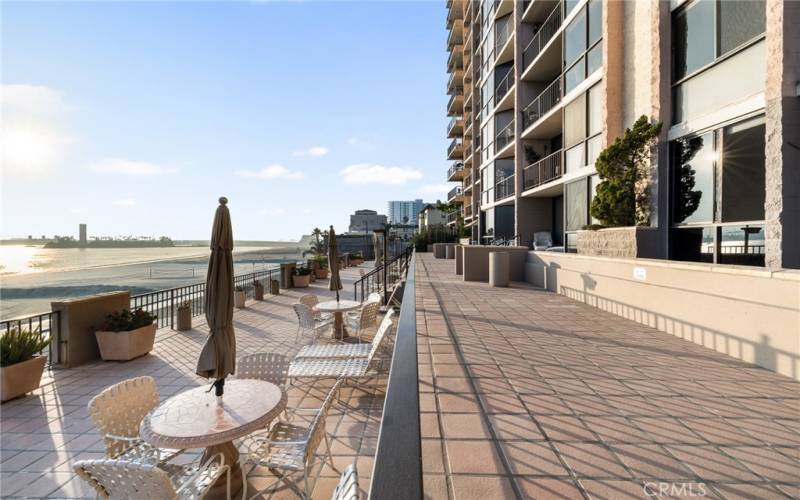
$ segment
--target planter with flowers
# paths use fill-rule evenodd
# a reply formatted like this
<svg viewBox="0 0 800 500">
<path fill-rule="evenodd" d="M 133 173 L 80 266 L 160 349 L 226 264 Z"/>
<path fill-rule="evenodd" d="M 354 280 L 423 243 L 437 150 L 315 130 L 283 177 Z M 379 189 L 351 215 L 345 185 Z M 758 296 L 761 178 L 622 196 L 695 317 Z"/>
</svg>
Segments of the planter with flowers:
<svg viewBox="0 0 800 500">
<path fill-rule="evenodd" d="M 127 361 L 145 355 L 153 349 L 156 329 L 156 316 L 140 308 L 132 312 L 128 310 L 112 313 L 106 317 L 106 322 L 102 329 L 95 332 L 96 338 L 102 359 L 108 361 Z"/>
<path fill-rule="evenodd" d="M 309 286 L 311 274 L 311 270 L 307 267 L 297 267 L 293 276 L 293 286 L 296 288 L 304 288 Z"/>
<path fill-rule="evenodd" d="M 186 300 L 179 305 L 177 309 L 177 331 L 186 331 L 192 329 L 192 318 L 191 301 Z"/>
<path fill-rule="evenodd" d="M 39 354 L 50 345 L 50 338 L 44 339 L 39 330 L 12 329 L 5 332 L 0 336 L 0 400 L 4 402 L 24 395 L 38 388 L 40 384 L 47 357 Z"/>
<path fill-rule="evenodd" d="M 236 286 L 234 290 L 234 303 L 235 307 L 241 309 L 245 308 L 246 296 L 245 289 L 241 286 Z"/>
</svg>

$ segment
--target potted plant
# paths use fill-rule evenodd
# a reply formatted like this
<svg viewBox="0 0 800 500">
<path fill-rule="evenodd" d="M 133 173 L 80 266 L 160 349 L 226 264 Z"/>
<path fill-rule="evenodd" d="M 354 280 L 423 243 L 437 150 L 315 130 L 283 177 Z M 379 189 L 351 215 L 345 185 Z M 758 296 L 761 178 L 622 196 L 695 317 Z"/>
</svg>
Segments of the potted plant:
<svg viewBox="0 0 800 500">
<path fill-rule="evenodd" d="M 245 308 L 246 296 L 243 286 L 236 286 L 234 292 L 234 303 L 235 307 L 240 309 Z"/>
<path fill-rule="evenodd" d="M 39 330 L 12 329 L 0 335 L 0 401 L 4 402 L 26 394 L 38 388 L 41 380 L 47 357 L 38 354 L 50 345 L 50 338 L 44 339 Z"/>
<path fill-rule="evenodd" d="M 140 308 L 132 312 L 127 309 L 110 314 L 106 318 L 105 325 L 95 333 L 102 360 L 127 361 L 148 353 L 153 349 L 156 329 L 156 316 Z"/>
<path fill-rule="evenodd" d="M 180 303 L 177 309 L 177 330 L 181 331 L 192 330 L 192 318 L 191 301 L 187 300 Z"/>
<path fill-rule="evenodd" d="M 264 299 L 264 287 L 262 283 L 258 280 L 254 280 L 254 292 L 255 300 L 258 301 L 263 301 Z"/>
<path fill-rule="evenodd" d="M 317 279 L 327 279 L 329 271 L 328 266 L 328 261 L 326 256 L 319 255 L 315 259 L 316 265 L 315 272 Z"/>
<path fill-rule="evenodd" d="M 303 266 L 301 267 L 297 267 L 293 276 L 293 286 L 296 288 L 303 288 L 309 286 L 310 280 L 311 270 L 308 268 Z"/>
<path fill-rule="evenodd" d="M 363 264 L 364 260 L 364 259 L 363 255 L 361 251 L 359 251 L 352 254 L 351 254 L 350 258 L 350 262 L 353 266 L 357 266 Z"/>
</svg>

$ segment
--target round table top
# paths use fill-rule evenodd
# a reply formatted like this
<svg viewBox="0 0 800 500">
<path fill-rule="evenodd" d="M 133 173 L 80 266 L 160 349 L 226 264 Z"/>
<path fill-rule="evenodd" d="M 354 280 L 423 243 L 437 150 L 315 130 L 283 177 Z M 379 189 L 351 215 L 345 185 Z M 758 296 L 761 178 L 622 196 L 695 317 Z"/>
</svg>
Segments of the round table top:
<svg viewBox="0 0 800 500">
<path fill-rule="evenodd" d="M 140 426 L 140 435 L 142 439 L 153 446 L 180 449 L 206 447 L 228 442 L 257 430 L 265 428 L 286 406 L 286 393 L 274 384 L 262 380 L 244 379 L 225 380 L 223 404 L 219 405 L 213 390 L 208 392 L 208 386 L 201 386 L 173 396 L 162 403 L 145 417 Z"/>
<path fill-rule="evenodd" d="M 337 302 L 335 299 L 331 301 L 321 302 L 316 305 L 316 309 L 322 312 L 341 312 L 353 310 L 357 309 L 361 306 L 360 302 L 349 300 L 341 300 Z"/>
</svg>

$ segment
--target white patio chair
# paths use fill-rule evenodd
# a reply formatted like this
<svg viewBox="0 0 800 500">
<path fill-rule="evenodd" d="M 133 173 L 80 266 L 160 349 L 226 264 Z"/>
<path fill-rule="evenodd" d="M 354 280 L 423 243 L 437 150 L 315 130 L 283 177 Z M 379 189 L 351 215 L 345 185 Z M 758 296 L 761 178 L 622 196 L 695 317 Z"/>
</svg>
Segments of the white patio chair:
<svg viewBox="0 0 800 500">
<path fill-rule="evenodd" d="M 539 232 L 535 232 L 533 236 L 533 246 L 534 250 L 545 250 L 553 246 L 553 242 L 551 233 L 547 231 L 543 231 Z"/>
<path fill-rule="evenodd" d="M 290 363 L 288 357 L 282 354 L 274 353 L 254 353 L 241 358 L 237 361 L 235 377 L 241 379 L 255 379 L 270 382 L 283 389 L 287 379 L 288 368 Z"/>
<path fill-rule="evenodd" d="M 122 381 L 105 389 L 88 403 L 88 411 L 105 444 L 107 458 L 133 462 L 154 464 L 163 463 L 172 459 L 183 451 L 153 447 L 139 438 L 140 423 L 147 414 L 159 404 L 159 398 L 154 378 L 147 376 L 143 376 Z"/>
<path fill-rule="evenodd" d="M 358 316 L 351 317 L 347 317 L 347 325 L 351 330 L 356 331 L 359 342 L 360 342 L 362 334 L 368 329 L 377 325 L 377 316 L 380 309 L 380 302 L 367 301 L 362 305 Z"/>
<path fill-rule="evenodd" d="M 307 334 L 311 334 L 312 338 L 312 342 L 318 338 L 322 333 L 326 331 L 333 322 L 332 318 L 328 320 L 318 321 L 314 319 L 312 310 L 308 306 L 298 303 L 293 305 L 293 307 L 298 318 L 298 328 L 296 336 L 296 343 L 300 340 L 301 335 Z"/>
<path fill-rule="evenodd" d="M 311 493 L 308 480 L 309 469 L 315 465 L 316 450 L 324 439 L 326 449 L 323 461 L 327 460 L 333 468 L 333 463 L 325 425 L 327 415 L 337 395 L 341 382 L 336 381 L 319 409 L 306 409 L 298 408 L 293 411 L 293 417 L 306 414 L 312 418 L 310 425 L 295 425 L 291 420 L 277 422 L 267 433 L 254 433 L 246 438 L 243 444 L 245 456 L 242 467 L 252 464 L 266 467 L 303 498 L 309 499 Z M 291 481 L 287 481 L 287 474 L 280 471 L 288 471 L 288 473 L 303 472 L 304 490 L 299 492 Z M 247 498 L 245 481 L 243 498 Z"/>
<path fill-rule="evenodd" d="M 388 341 L 389 336 L 391 329 L 394 310 L 390 308 L 384 317 L 378 330 L 371 343 L 347 344 L 317 344 L 303 347 L 295 357 L 295 361 L 305 359 L 348 358 L 367 358 L 374 345 L 380 347 L 384 340 Z"/>
<path fill-rule="evenodd" d="M 300 303 L 305 305 L 311 309 L 314 317 L 316 321 L 325 321 L 330 319 L 334 316 L 329 313 L 323 313 L 315 310 L 315 308 L 319 302 L 317 295 L 311 294 L 305 294 L 300 297 L 299 300 Z"/>
<path fill-rule="evenodd" d="M 173 465 L 167 466 L 171 473 L 152 464 L 145 464 L 120 460 L 99 459 L 78 461 L 74 464 L 73 468 L 77 474 L 96 490 L 98 499 L 126 499 L 139 500 L 162 499 L 194 499 L 203 498 L 208 491 L 222 475 L 226 473 L 227 489 L 227 500 L 231 498 L 230 470 L 222 454 L 216 454 L 203 464 L 180 466 Z"/>
<path fill-rule="evenodd" d="M 344 471 L 340 477 L 340 480 L 332 495 L 331 500 L 359 500 L 359 489 L 357 468 L 355 464 L 350 464 Z"/>
</svg>

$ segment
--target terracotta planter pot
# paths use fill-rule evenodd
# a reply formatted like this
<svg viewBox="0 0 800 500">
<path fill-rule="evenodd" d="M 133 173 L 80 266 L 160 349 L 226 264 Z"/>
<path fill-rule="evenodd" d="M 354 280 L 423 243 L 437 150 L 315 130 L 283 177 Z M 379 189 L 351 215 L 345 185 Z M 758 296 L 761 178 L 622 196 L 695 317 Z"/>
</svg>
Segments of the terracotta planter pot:
<svg viewBox="0 0 800 500">
<path fill-rule="evenodd" d="M 245 308 L 246 296 L 245 292 L 243 291 L 234 291 L 234 304 L 236 308 L 241 308 L 239 309 Z"/>
<path fill-rule="evenodd" d="M 38 388 L 40 384 L 44 368 L 47 360 L 46 356 L 38 356 L 31 359 L 5 367 L 0 368 L 0 381 L 2 382 L 0 390 L 0 400 L 3 402 L 22 396 Z"/>
<path fill-rule="evenodd" d="M 185 308 L 178 308 L 177 313 L 177 331 L 186 331 L 192 329 L 192 312 L 190 307 Z"/>
<path fill-rule="evenodd" d="M 258 285 L 254 287 L 254 290 L 255 300 L 259 301 L 263 301 L 264 299 L 264 289 L 263 285 Z"/>
<path fill-rule="evenodd" d="M 311 275 L 293 275 L 293 286 L 296 288 L 304 288 L 309 286 Z"/>
<path fill-rule="evenodd" d="M 364 260 L 362 259 L 351 259 L 350 263 L 354 266 L 358 266 L 362 264 L 363 264 Z"/>
<path fill-rule="evenodd" d="M 151 324 L 134 330 L 124 332 L 102 331 L 96 331 L 95 334 L 102 360 L 127 361 L 139 357 L 153 350 L 156 328 L 155 322 Z"/>
<path fill-rule="evenodd" d="M 317 268 L 315 271 L 316 278 L 321 279 L 327 279 L 328 277 L 329 270 L 326 268 Z"/>
</svg>

